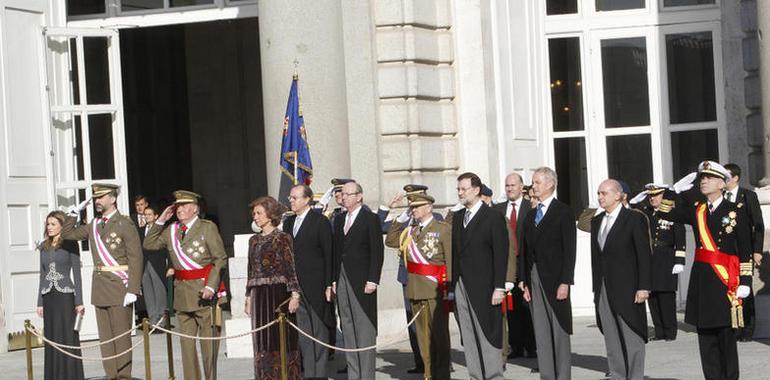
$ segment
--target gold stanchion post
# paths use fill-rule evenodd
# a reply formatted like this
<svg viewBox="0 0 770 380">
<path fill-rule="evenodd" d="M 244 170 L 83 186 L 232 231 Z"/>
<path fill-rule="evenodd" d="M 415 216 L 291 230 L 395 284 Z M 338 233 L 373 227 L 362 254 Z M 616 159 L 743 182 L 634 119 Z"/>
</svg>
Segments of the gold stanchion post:
<svg viewBox="0 0 770 380">
<path fill-rule="evenodd" d="M 25 341 L 26 349 L 27 371 L 27 376 L 28 380 L 33 380 L 32 354 L 32 337 L 30 329 L 31 329 L 31 323 L 29 319 L 27 319 L 24 324 L 25 328 Z"/>
<path fill-rule="evenodd" d="M 150 346 L 150 324 L 148 319 L 144 318 L 142 322 L 143 335 L 144 339 L 144 349 L 145 371 L 145 376 L 146 380 L 151 380 L 151 369 Z"/>
<path fill-rule="evenodd" d="M 172 337 L 171 333 L 166 333 L 167 356 L 168 360 L 168 380 L 175 380 L 174 365 L 174 359 L 173 350 Z M 166 312 L 165 328 L 169 330 L 171 329 L 170 314 Z"/>
<path fill-rule="evenodd" d="M 286 315 L 281 311 L 278 316 L 279 324 L 279 342 L 280 354 L 281 372 L 281 376 L 282 380 L 288 380 L 287 355 L 287 339 L 286 328 L 287 330 Z"/>
</svg>

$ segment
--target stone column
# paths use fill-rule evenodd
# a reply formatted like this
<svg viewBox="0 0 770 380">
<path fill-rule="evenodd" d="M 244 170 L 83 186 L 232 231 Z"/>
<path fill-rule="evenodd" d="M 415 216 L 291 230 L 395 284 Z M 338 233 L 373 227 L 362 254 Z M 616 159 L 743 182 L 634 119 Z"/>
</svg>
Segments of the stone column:
<svg viewBox="0 0 770 380">
<path fill-rule="evenodd" d="M 764 157 L 764 178 L 760 185 L 770 185 L 770 151 L 770 2 L 764 1 L 757 1 L 757 27 L 760 62 L 760 67 L 759 72 L 761 84 L 762 102 L 762 120 L 764 127 L 764 131 L 763 135 L 764 143 L 763 151 Z"/>
<path fill-rule="evenodd" d="M 266 143 L 266 163 L 269 194 L 277 195 L 280 184 L 279 158 L 283 123 L 295 60 L 298 64 L 300 100 L 313 162 L 315 191 L 321 192 L 326 189 L 331 178 L 350 176 L 350 158 L 348 140 L 348 127 L 345 68 L 345 55 L 343 44 L 341 4 L 337 1 L 316 1 L 283 0 L 279 1 L 259 1 L 258 13 Z"/>
</svg>

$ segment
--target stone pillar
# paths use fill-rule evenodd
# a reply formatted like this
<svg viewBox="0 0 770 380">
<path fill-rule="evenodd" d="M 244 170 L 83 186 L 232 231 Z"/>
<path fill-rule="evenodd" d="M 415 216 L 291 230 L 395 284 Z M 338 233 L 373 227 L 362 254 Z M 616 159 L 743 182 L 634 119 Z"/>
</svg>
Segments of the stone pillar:
<svg viewBox="0 0 770 380">
<path fill-rule="evenodd" d="M 298 65 L 300 99 L 314 168 L 314 182 L 317 192 L 325 191 L 331 178 L 349 176 L 351 167 L 348 140 L 348 115 L 346 95 L 345 56 L 343 45 L 341 4 L 337 1 L 316 1 L 283 0 L 279 1 L 259 1 L 258 14 L 265 126 L 268 193 L 277 196 L 280 184 L 279 160 L 283 122 L 295 61 Z"/>
<path fill-rule="evenodd" d="M 770 185 L 770 153 L 770 2 L 764 1 L 758 1 L 756 5 L 757 9 L 757 28 L 759 51 L 761 91 L 762 95 L 762 109 L 766 111 L 762 113 L 762 120 L 764 127 L 762 137 L 764 142 L 763 151 L 765 168 L 764 176 L 761 185 Z"/>
</svg>

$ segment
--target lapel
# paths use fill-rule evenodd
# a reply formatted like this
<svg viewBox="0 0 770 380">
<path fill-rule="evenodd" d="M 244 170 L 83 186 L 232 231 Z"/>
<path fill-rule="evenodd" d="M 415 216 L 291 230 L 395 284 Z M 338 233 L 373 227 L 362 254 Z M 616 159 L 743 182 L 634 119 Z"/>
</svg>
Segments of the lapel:
<svg viewBox="0 0 770 380">
<path fill-rule="evenodd" d="M 184 236 L 180 242 L 180 245 L 184 246 L 186 242 L 187 243 L 193 240 L 195 240 L 190 238 L 190 237 L 199 232 L 202 227 L 201 226 L 201 219 L 199 216 L 198 218 L 191 228 L 186 232 Z"/>
<path fill-rule="evenodd" d="M 347 234 L 344 233 L 344 226 L 347 216 L 347 212 L 344 213 L 342 231 L 346 244 L 350 239 L 347 238 L 353 235 L 362 223 L 363 225 L 362 219 L 366 217 L 362 214 L 367 211 L 365 210 L 362 205 L 358 212 L 355 219 L 350 227 Z M 299 228 L 302 229 L 302 227 Z"/>
<path fill-rule="evenodd" d="M 601 233 L 600 229 L 601 227 L 601 223 L 606 213 L 606 211 L 604 211 L 599 214 L 593 217 L 591 221 L 592 240 L 597 243 L 597 247 L 598 246 L 598 242 L 599 236 Z"/>
<path fill-rule="evenodd" d="M 311 218 L 315 216 L 312 211 L 313 210 L 308 210 L 300 225 L 296 235 L 292 237 L 296 240 L 301 236 L 303 236 L 311 220 Z M 291 222 L 291 228 L 290 233 L 293 232 L 294 225 L 296 222 L 297 217 L 295 215 Z"/>
<path fill-rule="evenodd" d="M 435 223 L 436 221 L 434 217 L 424 228 L 423 227 L 417 237 L 417 241 L 421 241 L 426 234 L 428 232 L 432 232 L 435 228 Z"/>
<path fill-rule="evenodd" d="M 709 214 L 707 210 L 707 223 L 714 239 L 716 240 L 718 234 L 721 229 L 721 221 L 722 217 L 725 213 L 727 207 L 725 203 L 730 201 L 728 201 L 724 198 L 717 208 L 710 214 Z"/>
</svg>

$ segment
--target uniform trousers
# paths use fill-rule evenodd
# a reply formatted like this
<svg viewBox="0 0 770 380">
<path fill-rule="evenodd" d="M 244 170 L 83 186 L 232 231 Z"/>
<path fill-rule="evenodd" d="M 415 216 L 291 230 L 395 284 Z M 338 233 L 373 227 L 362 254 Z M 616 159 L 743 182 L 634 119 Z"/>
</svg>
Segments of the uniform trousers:
<svg viewBox="0 0 770 380">
<path fill-rule="evenodd" d="M 210 308 L 204 308 L 191 312 L 177 311 L 176 314 L 179 332 L 185 334 L 195 336 L 208 337 L 212 337 L 211 312 Z M 180 338 L 180 342 L 182 354 L 183 371 L 185 380 L 201 380 L 201 375 L 200 367 L 198 356 L 196 341 L 189 338 Z M 209 340 L 201 340 L 200 343 L 203 362 L 203 366 L 206 379 L 214 379 L 214 363 L 217 352 L 213 352 L 214 343 Z"/>
<path fill-rule="evenodd" d="M 728 326 L 715 328 L 697 328 L 701 362 L 705 380 L 731 380 L 739 378 L 739 364 L 736 339 L 734 330 Z"/>
<path fill-rule="evenodd" d="M 676 293 L 672 291 L 653 291 L 650 295 L 648 302 L 655 332 L 655 338 L 662 339 L 672 340 L 676 339 L 677 333 L 676 302 Z"/>
<path fill-rule="evenodd" d="M 416 335 L 418 342 L 421 359 L 424 364 L 424 379 L 446 380 L 450 379 L 450 342 L 448 328 L 448 312 L 444 309 L 443 301 L 435 299 L 426 299 L 424 300 L 411 300 L 411 304 L 412 310 L 417 311 L 422 310 L 414 325 L 416 328 Z"/>
<path fill-rule="evenodd" d="M 100 341 L 106 341 L 127 331 L 132 328 L 132 320 L 133 312 L 132 307 L 118 306 L 95 306 L 98 332 Z M 132 379 L 131 373 L 132 367 L 132 353 L 129 352 L 119 357 L 114 359 L 104 361 L 103 364 L 107 379 Z M 128 350 L 132 345 L 130 333 L 116 340 L 100 346 L 102 357 L 109 357 Z"/>
</svg>

